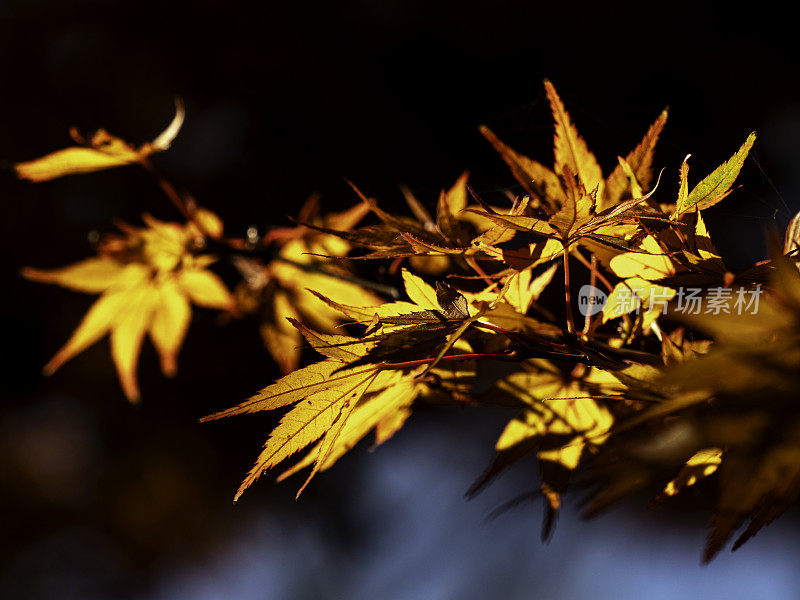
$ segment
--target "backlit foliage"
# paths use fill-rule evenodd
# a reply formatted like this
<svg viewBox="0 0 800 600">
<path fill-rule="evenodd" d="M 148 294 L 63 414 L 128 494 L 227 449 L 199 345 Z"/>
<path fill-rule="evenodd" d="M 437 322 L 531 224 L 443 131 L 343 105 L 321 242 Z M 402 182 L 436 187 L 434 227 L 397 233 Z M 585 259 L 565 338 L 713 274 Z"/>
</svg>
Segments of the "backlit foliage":
<svg viewBox="0 0 800 600">
<path fill-rule="evenodd" d="M 639 143 L 605 176 L 550 82 L 544 84 L 555 122 L 553 168 L 514 151 L 485 126 L 481 131 L 508 166 L 524 193 L 505 206 L 491 206 L 470 188 L 466 172 L 439 195 L 434 207 L 404 190 L 409 211 L 394 215 L 353 186 L 360 203 L 339 214 L 321 214 L 315 198 L 305 204 L 293 225 L 243 237 L 227 237 L 219 218 L 180 193 L 154 170 L 148 157 L 168 147 L 184 120 L 182 107 L 163 135 L 137 148 L 101 130 L 87 141 L 74 133 L 78 145 L 17 166 L 18 176 L 35 181 L 136 163 L 151 172 L 181 215 L 181 223 L 166 223 L 145 215 L 143 228 L 121 225 L 122 234 L 102 237 L 97 257 L 57 270 L 24 269 L 27 278 L 101 295 L 67 343 L 44 368 L 48 374 L 107 333 L 125 395 L 137 401 L 136 364 L 143 337 L 151 336 L 166 375 L 172 375 L 194 304 L 257 322 L 266 347 L 286 375 L 242 402 L 203 420 L 278 409 L 283 414 L 236 494 L 236 499 L 268 469 L 281 466 L 280 480 L 305 470 L 301 489 L 373 431 L 375 445 L 383 443 L 402 428 L 419 402 L 460 406 L 500 405 L 510 410 L 508 425 L 498 433 L 493 459 L 468 492 L 473 496 L 505 468 L 530 455 L 539 463 L 539 491 L 545 501 L 544 537 L 549 536 L 570 483 L 584 491 L 586 514 L 594 514 L 621 498 L 643 490 L 661 502 L 706 478 L 715 479 L 718 498 L 704 558 L 709 561 L 743 525 L 735 548 L 787 509 L 800 496 L 800 370 L 800 273 L 797 267 L 798 217 L 790 226 L 783 249 L 775 243 L 771 256 L 743 272 L 731 273 L 713 243 L 702 213 L 728 196 L 756 138 L 752 133 L 732 157 L 697 183 L 690 186 L 688 155 L 676 174 L 654 173 L 654 150 L 668 117 L 662 112 Z M 576 320 L 576 289 L 587 282 L 609 296 L 603 308 Z M 713 298 L 712 290 L 724 287 L 764 296 L 756 313 L 736 314 L 735 297 Z M 701 289 L 698 315 L 669 312 L 688 287 Z M 210 267 L 225 260 L 242 276 L 232 294 Z M 668 199 L 658 186 L 665 176 L 678 180 L 678 197 Z M 314 350 L 318 360 L 301 367 L 301 348 Z M 539 302 L 545 290 L 563 301 Z"/>
</svg>

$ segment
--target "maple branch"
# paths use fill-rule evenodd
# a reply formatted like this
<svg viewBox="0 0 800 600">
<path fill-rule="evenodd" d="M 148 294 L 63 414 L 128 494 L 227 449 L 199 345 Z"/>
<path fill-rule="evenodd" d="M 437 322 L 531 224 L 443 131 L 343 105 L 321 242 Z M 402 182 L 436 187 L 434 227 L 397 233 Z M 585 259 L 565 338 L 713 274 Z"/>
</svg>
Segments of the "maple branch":
<svg viewBox="0 0 800 600">
<path fill-rule="evenodd" d="M 179 212 L 188 220 L 194 222 L 191 212 L 184 199 L 170 182 L 158 172 L 149 160 L 144 156 L 139 162 L 145 170 L 153 176 L 164 193 Z M 205 235 L 206 232 L 196 223 L 195 223 Z"/>
<path fill-rule="evenodd" d="M 565 247 L 563 250 L 564 276 L 565 300 L 567 327 L 567 332 L 571 334 L 575 334 L 575 328 L 574 317 L 572 312 L 570 286 L 569 261 L 569 250 Z"/>
<path fill-rule="evenodd" d="M 456 361 L 482 359 L 490 359 L 509 361 L 516 361 L 520 359 L 515 351 L 504 353 L 471 353 L 443 356 L 439 358 L 434 357 L 394 363 L 384 362 L 378 364 L 378 369 L 402 369 L 431 364 L 435 362 L 446 361 Z"/>
<path fill-rule="evenodd" d="M 377 292 L 396 300 L 401 296 L 399 290 L 393 286 L 347 274 L 328 271 L 321 264 L 313 264 L 301 263 L 280 255 L 276 250 L 265 245 L 247 243 L 240 239 L 228 238 L 207 238 L 206 243 L 210 251 L 219 256 L 240 256 L 246 258 L 256 258 L 266 260 L 278 260 L 301 270 L 311 273 L 319 274 L 358 285 Z"/>
<path fill-rule="evenodd" d="M 530 358 L 542 358 L 560 360 L 576 360 L 583 364 L 591 364 L 589 357 L 583 354 L 569 354 L 558 351 L 536 350 L 527 348 L 523 349 L 516 349 L 502 353 L 469 353 L 419 359 L 394 363 L 382 362 L 377 365 L 378 370 L 393 369 L 404 369 L 446 361 L 480 360 L 479 359 L 504 361 L 509 362 L 521 362 Z"/>
<path fill-rule="evenodd" d="M 597 260 L 595 254 L 591 253 L 590 274 L 590 285 L 593 289 L 596 284 L 598 275 L 597 266 Z M 587 310 L 584 321 L 584 326 L 582 332 L 584 336 L 588 334 L 591 326 L 592 317 L 592 313 Z"/>
<path fill-rule="evenodd" d="M 400 297 L 400 293 L 395 287 L 377 282 L 364 279 L 356 276 L 339 273 L 335 273 L 325 270 L 321 265 L 300 263 L 274 252 L 272 258 L 293 266 L 304 271 L 323 275 L 343 281 L 356 284 L 365 288 L 373 290 L 388 296 L 396 300 Z"/>
<path fill-rule="evenodd" d="M 531 343 L 537 343 L 550 348 L 555 352 L 561 354 L 565 346 L 543 336 L 534 336 L 521 332 L 511 330 L 483 321 L 476 321 L 471 324 L 475 327 L 482 328 L 506 335 L 510 338 L 519 340 L 527 346 Z M 575 358 L 574 356 L 563 353 L 565 358 Z M 572 347 L 567 345 L 568 348 L 572 349 Z"/>
<path fill-rule="evenodd" d="M 445 344 L 434 359 L 420 376 L 425 377 L 438 363 L 460 338 L 475 320 L 479 318 L 482 314 L 475 316 L 463 322 L 459 328 L 449 336 Z"/>
<path fill-rule="evenodd" d="M 575 257 L 602 283 L 610 293 L 614 287 L 606 277 L 597 269 L 595 256 L 593 254 L 591 264 L 582 254 L 577 247 L 574 250 Z"/>
<path fill-rule="evenodd" d="M 493 286 L 495 283 L 483 270 L 477 262 L 474 257 L 470 256 L 465 256 L 465 261 L 478 275 L 488 286 Z"/>
</svg>

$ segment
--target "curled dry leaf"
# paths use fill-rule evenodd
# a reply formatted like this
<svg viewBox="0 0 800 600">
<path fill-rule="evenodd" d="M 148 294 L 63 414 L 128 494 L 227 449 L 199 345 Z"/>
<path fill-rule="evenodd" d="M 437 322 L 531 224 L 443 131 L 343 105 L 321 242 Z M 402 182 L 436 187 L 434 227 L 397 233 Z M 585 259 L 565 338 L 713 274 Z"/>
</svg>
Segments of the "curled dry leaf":
<svg viewBox="0 0 800 600">
<path fill-rule="evenodd" d="M 73 137 L 80 145 L 59 150 L 32 161 L 17 163 L 14 167 L 18 177 L 35 182 L 41 182 L 69 175 L 87 173 L 141 162 L 154 153 L 167 150 L 181 129 L 185 116 L 185 109 L 181 100 L 176 98 L 176 110 L 174 118 L 164 131 L 151 142 L 143 144 L 137 148 L 102 129 L 97 131 L 90 139 L 85 140 L 73 130 Z"/>
</svg>

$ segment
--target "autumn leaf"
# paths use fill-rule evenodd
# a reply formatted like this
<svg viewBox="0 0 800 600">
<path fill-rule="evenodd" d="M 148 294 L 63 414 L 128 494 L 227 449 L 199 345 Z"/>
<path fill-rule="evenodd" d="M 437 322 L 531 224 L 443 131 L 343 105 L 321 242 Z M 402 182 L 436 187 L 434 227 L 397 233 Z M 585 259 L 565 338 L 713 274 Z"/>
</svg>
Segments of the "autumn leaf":
<svg viewBox="0 0 800 600">
<path fill-rule="evenodd" d="M 590 192 L 596 188 L 597 208 L 599 212 L 615 206 L 624 199 L 624 195 L 630 188 L 629 180 L 621 165 L 617 166 L 607 179 L 603 180 L 601 171 L 596 159 L 575 127 L 554 87 L 549 81 L 545 81 L 545 87 L 555 122 L 555 166 L 553 170 L 513 150 L 505 144 L 487 127 L 481 127 L 481 132 L 494 147 L 509 166 L 513 174 L 531 197 L 550 214 L 558 212 L 566 199 L 563 179 L 567 176 L 576 177 L 586 190 Z M 647 190 L 653 180 L 652 165 L 655 147 L 667 119 L 666 109 L 651 126 L 640 143 L 624 159 L 629 166 L 637 181 Z"/>
<path fill-rule="evenodd" d="M 136 376 L 139 353 L 145 336 L 149 335 L 160 357 L 162 371 L 167 376 L 175 375 L 177 368 L 176 360 L 191 319 L 191 304 L 226 311 L 235 311 L 235 301 L 219 278 L 206 268 L 213 260 L 211 256 L 194 254 L 189 250 L 196 231 L 190 226 L 161 222 L 146 216 L 147 228 L 126 227 L 125 236 L 108 236 L 101 244 L 101 255 L 56 270 L 23 269 L 22 275 L 30 280 L 58 285 L 82 292 L 100 294 L 70 339 L 45 366 L 44 373 L 50 376 L 64 363 L 106 335 L 110 335 L 112 356 L 126 397 L 132 402 L 139 402 L 140 394 Z"/>
<path fill-rule="evenodd" d="M 558 177 L 551 169 L 516 152 L 505 144 L 486 126 L 481 126 L 480 131 L 494 147 L 511 169 L 512 174 L 520 183 L 528 194 L 542 203 L 546 203 L 552 211 L 557 211 L 563 202 L 564 194 L 561 183 Z"/>
<path fill-rule="evenodd" d="M 326 469 L 382 420 L 397 419 L 397 411 L 405 411 L 419 392 L 419 385 L 410 374 L 373 364 L 352 366 L 356 359 L 364 356 L 372 347 L 371 343 L 346 336 L 320 334 L 294 322 L 299 331 L 316 350 L 327 356 L 325 360 L 294 371 L 239 405 L 204 418 L 208 420 L 294 405 L 271 434 L 256 462 L 237 492 L 235 500 L 265 471 L 321 438 L 309 455 L 286 473 L 284 477 L 312 464 L 312 469 L 298 496 L 317 471 Z M 359 409 L 362 398 L 369 409 Z M 355 420 L 350 424 L 351 415 Z"/>
<path fill-rule="evenodd" d="M 655 147 L 667 120 L 668 113 L 666 108 L 650 127 L 642 140 L 615 168 L 606 180 L 605 193 L 599 206 L 602 209 L 615 205 L 621 200 L 631 181 L 630 175 L 641 185 L 644 190 L 649 189 L 653 177 L 652 168 Z M 626 174 L 624 165 L 628 165 L 631 174 Z"/>
<path fill-rule="evenodd" d="M 550 362 L 532 359 L 523 364 L 524 370 L 512 373 L 497 381 L 488 393 L 506 395 L 522 407 L 520 413 L 508 423 L 495 445 L 496 454 L 491 465 L 468 491 L 468 496 L 474 496 L 501 471 L 531 452 L 535 452 L 541 467 L 541 490 L 547 500 L 543 538 L 549 538 L 556 514 L 561 504 L 561 495 L 565 492 L 570 472 L 577 468 L 587 446 L 601 446 L 608 437 L 614 418 L 600 398 L 623 391 L 625 386 L 613 377 L 599 371 L 584 372 L 582 377 L 572 381 Z"/>
<path fill-rule="evenodd" d="M 643 319 L 641 325 L 643 329 L 649 328 L 652 321 L 660 315 L 668 301 L 672 300 L 676 293 L 674 289 L 664 286 L 660 286 L 638 277 L 630 277 L 616 285 L 609 295 L 602 312 L 604 322 L 616 318 L 634 311 L 643 313 Z"/>
<path fill-rule="evenodd" d="M 699 451 L 687 460 L 686 464 L 676 476 L 667 484 L 662 493 L 656 500 L 660 500 L 666 497 L 675 495 L 685 488 L 693 485 L 700 480 L 713 474 L 718 468 L 722 459 L 722 450 L 718 448 L 707 448 Z"/>
<path fill-rule="evenodd" d="M 271 434 L 255 464 L 242 483 L 235 497 L 234 501 L 258 478 L 263 471 L 275 465 L 323 436 L 331 440 L 325 443 L 332 446 L 338 437 L 341 427 L 347 419 L 353 408 L 374 381 L 378 374 L 371 368 L 367 373 L 362 373 L 358 376 L 347 378 L 347 385 L 339 384 L 324 388 L 309 396 L 305 396 L 299 404 L 285 415 L 280 424 Z M 322 462 L 326 459 L 330 449 L 326 447 Z"/>
<path fill-rule="evenodd" d="M 411 414 L 410 407 L 414 399 L 419 393 L 420 384 L 412 379 L 404 378 L 395 372 L 395 382 L 378 392 L 371 392 L 365 395 L 351 413 L 325 456 L 323 445 L 319 444 L 307 453 L 304 458 L 278 477 L 280 481 L 309 466 L 319 462 L 319 471 L 327 470 L 343 455 L 353 447 L 371 431 L 375 430 L 375 445 L 381 444 L 391 437 L 405 422 Z"/>
<path fill-rule="evenodd" d="M 699 209 L 706 209 L 718 203 L 730 193 L 731 188 L 739 173 L 756 139 L 756 135 L 753 131 L 748 137 L 744 143 L 734 155 L 704 179 L 686 196 L 685 200 L 679 199 L 676 209 L 678 214 L 685 212 L 695 207 Z"/>
<path fill-rule="evenodd" d="M 550 103 L 555 121 L 555 171 L 563 176 L 564 170 L 568 168 L 568 174 L 577 175 L 580 182 L 586 190 L 592 190 L 598 188 L 598 195 L 602 198 L 602 187 L 604 183 L 601 170 L 594 155 L 589 151 L 585 141 L 578 133 L 553 85 L 548 79 L 544 83 L 547 97 Z"/>
<path fill-rule="evenodd" d="M 449 373 L 435 364 L 452 349 L 462 353 L 464 346 L 458 346 L 458 338 L 448 339 L 448 335 L 456 331 L 459 323 L 469 323 L 470 315 L 466 299 L 455 291 L 443 286 L 435 289 L 419 277 L 404 270 L 403 276 L 406 292 L 414 303 L 396 302 L 374 307 L 346 307 L 316 294 L 330 306 L 373 327 L 378 323 L 381 333 L 368 333 L 362 338 L 317 332 L 290 318 L 290 323 L 325 360 L 291 372 L 274 384 L 238 405 L 206 417 L 204 421 L 294 405 L 270 436 L 261 454 L 236 495 L 236 499 L 265 471 L 320 439 L 306 457 L 284 473 L 285 477 L 307 466 L 313 467 L 298 495 L 317 472 L 328 468 L 370 430 L 375 428 L 378 441 L 388 439 L 407 419 L 411 402 L 424 391 L 424 384 L 415 377 L 433 372 L 438 385 L 457 390 L 460 370 Z M 409 366 L 387 364 L 387 358 L 405 359 L 405 343 L 385 345 L 386 340 L 406 340 L 404 336 L 421 334 L 413 348 L 415 356 L 426 352 L 435 360 L 409 361 Z"/>
<path fill-rule="evenodd" d="M 509 285 L 508 290 L 504 297 L 506 301 L 514 307 L 519 313 L 523 315 L 527 314 L 530 309 L 533 302 L 538 299 L 541 294 L 550 283 L 559 265 L 555 264 L 536 277 L 533 276 L 533 269 L 527 269 L 518 274 L 509 276 Z"/>
<path fill-rule="evenodd" d="M 596 213 L 596 191 L 588 193 L 572 178 L 566 178 L 566 198 L 559 211 L 547 218 L 529 216 L 524 214 L 502 215 L 484 212 L 478 213 L 500 226 L 511 230 L 528 233 L 542 239 L 530 245 L 528 250 L 512 251 L 494 248 L 484 244 L 480 247 L 487 255 L 496 257 L 513 267 L 525 268 L 542 264 L 559 257 L 577 244 L 585 245 L 594 252 L 611 251 L 602 262 L 607 262 L 617 254 L 636 249 L 628 240 L 638 229 L 635 221 L 670 222 L 664 215 L 649 211 L 639 211 L 635 208 L 646 201 L 655 190 L 644 196 L 637 197 Z"/>
<path fill-rule="evenodd" d="M 333 300 L 368 305 L 381 304 L 381 298 L 354 280 L 352 275 L 332 258 L 346 256 L 350 249 L 349 243 L 333 235 L 301 225 L 297 227 L 271 231 L 265 237 L 265 242 L 277 246 L 277 256 L 267 264 L 251 259 L 237 258 L 234 263 L 245 277 L 234 293 L 243 309 L 260 317 L 260 329 L 266 348 L 284 373 L 289 373 L 298 367 L 302 350 L 302 335 L 289 321 L 293 319 L 313 326 L 321 332 L 332 332 L 342 319 L 339 313 L 308 290 L 313 290 Z M 323 226 L 354 228 L 369 210 L 364 204 L 357 205 L 346 211 L 320 217 L 314 214 L 316 199 L 312 197 L 301 210 L 301 216 L 309 222 L 316 220 Z"/>
<path fill-rule="evenodd" d="M 173 376 L 195 305 L 249 316 L 284 375 L 240 403 L 205 417 L 204 421 L 277 409 L 281 415 L 235 495 L 236 499 L 266 471 L 279 467 L 278 481 L 304 470 L 307 475 L 298 492 L 371 434 L 376 447 L 398 433 L 421 402 L 442 408 L 509 410 L 506 425 L 499 431 L 491 463 L 467 493 L 472 496 L 503 470 L 530 454 L 538 469 L 538 493 L 544 500 L 543 538 L 549 538 L 566 493 L 577 485 L 588 491 L 582 512 L 590 517 L 633 493 L 648 491 L 657 503 L 707 479 L 703 486 L 717 491 L 703 560 L 709 560 L 733 539 L 734 550 L 796 503 L 800 495 L 800 416 L 796 402 L 800 381 L 800 216 L 791 221 L 782 244 L 770 236 L 771 257 L 732 273 L 717 248 L 703 211 L 729 195 L 756 138 L 752 133 L 735 154 L 692 189 L 689 180 L 689 154 L 677 170 L 677 199 L 664 201 L 654 167 L 655 148 L 668 118 L 663 110 L 632 151 L 619 155 L 607 178 L 552 84 L 545 80 L 545 93 L 554 119 L 553 164 L 549 167 L 510 148 L 485 126 L 480 129 L 525 192 L 497 205 L 487 202 L 466 171 L 438 193 L 428 195 L 400 187 L 407 206 L 395 213 L 352 186 L 361 202 L 341 213 L 323 214 L 316 195 L 303 204 L 293 223 L 237 238 L 226 234 L 220 219 L 175 188 L 149 165 L 149 156 L 170 146 L 185 116 L 179 104 L 172 124 L 151 142 L 137 147 L 100 130 L 87 140 L 72 132 L 76 145 L 14 167 L 21 178 L 37 181 L 131 164 L 144 165 L 188 223 L 166 223 L 144 214 L 142 228 L 119 222 L 120 234 L 101 237 L 96 256 L 57 270 L 23 269 L 24 277 L 98 296 L 69 340 L 44 367 L 47 374 L 106 335 L 123 389 L 132 402 L 138 400 L 137 363 L 146 337 L 153 341 L 164 375 Z M 233 295 L 210 269 L 219 255 L 232 263 L 242 278 Z M 573 292 L 581 287 L 579 308 L 609 292 L 601 314 L 584 310 L 583 324 L 575 323 Z M 699 291 L 697 311 L 680 312 L 688 287 Z M 319 355 L 316 362 L 301 362 L 312 351 Z"/>
<path fill-rule="evenodd" d="M 14 167 L 19 178 L 37 182 L 46 181 L 68 175 L 86 173 L 132 164 L 140 163 L 152 154 L 168 149 L 180 130 L 186 115 L 182 101 L 176 99 L 176 112 L 172 121 L 163 132 L 151 142 L 143 144 L 137 148 L 101 129 L 88 140 L 84 140 L 73 130 L 72 137 L 80 145 L 62 149 L 32 161 L 17 163 Z"/>
<path fill-rule="evenodd" d="M 738 548 L 764 526 L 779 517 L 800 496 L 800 472 L 797 468 L 798 429 L 794 400 L 798 383 L 800 274 L 787 258 L 776 258 L 769 293 L 756 310 L 740 312 L 731 308 L 736 300 L 732 295 L 729 307 L 719 313 L 681 314 L 681 320 L 716 340 L 689 342 L 679 329 L 663 340 L 665 362 L 670 365 L 659 378 L 662 392 L 668 392 L 663 399 L 631 416 L 612 432 L 618 445 L 624 444 L 627 431 L 639 432 L 628 442 L 631 456 L 636 456 L 642 445 L 642 428 L 650 428 L 652 436 L 665 426 L 664 419 L 669 419 L 670 429 L 683 432 L 679 435 L 664 432 L 662 442 L 648 451 L 651 460 L 671 460 L 671 455 L 691 456 L 675 478 L 668 483 L 656 500 L 676 494 L 701 478 L 717 472 L 718 499 L 712 519 L 703 560 L 710 561 L 746 521 L 748 525 L 732 546 Z M 645 481 L 653 467 L 640 462 L 636 476 L 639 481 Z"/>
</svg>

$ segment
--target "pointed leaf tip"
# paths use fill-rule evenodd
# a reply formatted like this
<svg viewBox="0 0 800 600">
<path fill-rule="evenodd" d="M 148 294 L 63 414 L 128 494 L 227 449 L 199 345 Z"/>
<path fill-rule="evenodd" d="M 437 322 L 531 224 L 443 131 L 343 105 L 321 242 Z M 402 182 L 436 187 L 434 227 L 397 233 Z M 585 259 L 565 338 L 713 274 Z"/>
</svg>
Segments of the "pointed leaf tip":
<svg viewBox="0 0 800 600">
<path fill-rule="evenodd" d="M 697 185 L 683 202 L 679 202 L 676 209 L 679 214 L 696 207 L 702 210 L 715 205 L 725 198 L 729 194 L 734 183 L 756 139 L 756 131 L 750 133 L 746 140 L 733 156 L 717 168 Z"/>
</svg>

